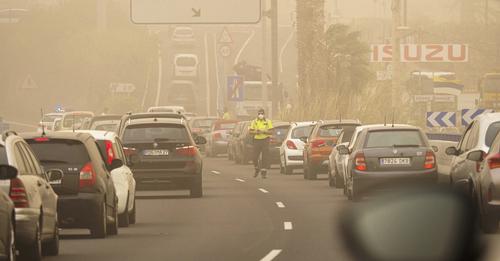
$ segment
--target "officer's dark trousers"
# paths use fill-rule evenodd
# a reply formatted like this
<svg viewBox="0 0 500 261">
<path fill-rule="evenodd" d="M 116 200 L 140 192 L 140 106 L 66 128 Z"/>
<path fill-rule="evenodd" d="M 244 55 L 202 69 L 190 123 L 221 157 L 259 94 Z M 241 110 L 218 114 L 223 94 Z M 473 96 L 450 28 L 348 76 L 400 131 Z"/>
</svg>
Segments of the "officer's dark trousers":
<svg viewBox="0 0 500 261">
<path fill-rule="evenodd" d="M 269 138 L 260 140 L 258 139 L 254 139 L 253 148 L 253 162 L 256 169 L 260 167 L 260 168 L 265 169 L 269 169 Z M 259 160 L 261 153 L 262 155 L 262 166 L 259 166 Z"/>
</svg>

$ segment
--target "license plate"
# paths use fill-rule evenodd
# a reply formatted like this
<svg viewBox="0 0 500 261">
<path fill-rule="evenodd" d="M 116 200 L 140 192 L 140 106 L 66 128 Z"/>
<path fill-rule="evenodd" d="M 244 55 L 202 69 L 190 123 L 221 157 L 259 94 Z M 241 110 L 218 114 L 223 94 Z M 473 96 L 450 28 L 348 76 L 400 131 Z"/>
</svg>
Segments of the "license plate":
<svg viewBox="0 0 500 261">
<path fill-rule="evenodd" d="M 145 150 L 143 153 L 144 156 L 167 156 L 169 155 L 169 151 L 167 150 Z"/>
<path fill-rule="evenodd" d="M 380 164 L 383 166 L 403 165 L 410 165 L 410 158 L 383 158 L 381 159 L 380 160 Z"/>
<path fill-rule="evenodd" d="M 53 181 L 49 181 L 49 184 L 52 185 L 61 185 L 62 184 L 62 180 L 55 180 Z"/>
</svg>

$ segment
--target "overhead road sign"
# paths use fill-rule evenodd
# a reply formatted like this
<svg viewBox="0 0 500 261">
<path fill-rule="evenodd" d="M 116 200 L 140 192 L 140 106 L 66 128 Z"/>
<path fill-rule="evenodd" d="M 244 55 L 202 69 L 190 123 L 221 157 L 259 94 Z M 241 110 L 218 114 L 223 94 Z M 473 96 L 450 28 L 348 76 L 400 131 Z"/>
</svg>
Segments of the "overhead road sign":
<svg viewBox="0 0 500 261">
<path fill-rule="evenodd" d="M 462 126 L 466 126 L 470 125 L 475 118 L 484 113 L 489 113 L 494 111 L 490 109 L 464 109 L 461 111 L 462 119 Z"/>
<path fill-rule="evenodd" d="M 244 99 L 244 81 L 243 77 L 239 76 L 228 76 L 227 81 L 227 88 L 228 100 L 231 101 L 243 101 Z"/>
<path fill-rule="evenodd" d="M 427 112 L 427 127 L 456 127 L 457 125 L 457 116 L 456 118 L 457 113 L 455 112 Z"/>
<path fill-rule="evenodd" d="M 254 24 L 259 22 L 261 18 L 261 0 L 131 0 L 131 21 L 138 24 Z"/>
</svg>

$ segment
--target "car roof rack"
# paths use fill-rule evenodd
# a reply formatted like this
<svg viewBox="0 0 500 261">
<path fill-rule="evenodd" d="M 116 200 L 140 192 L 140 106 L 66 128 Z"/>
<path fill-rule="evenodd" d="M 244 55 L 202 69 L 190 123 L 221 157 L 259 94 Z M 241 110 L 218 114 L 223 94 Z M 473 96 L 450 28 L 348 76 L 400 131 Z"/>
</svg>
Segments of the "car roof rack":
<svg viewBox="0 0 500 261">
<path fill-rule="evenodd" d="M 18 135 L 17 132 L 10 130 L 6 130 L 8 131 L 3 132 L 2 136 L 2 140 L 5 142 L 8 137 L 12 135 L 18 136 L 16 135 Z"/>
<path fill-rule="evenodd" d="M 161 112 L 157 113 L 152 112 L 148 113 L 139 113 L 135 114 L 131 113 L 127 113 L 126 115 L 122 116 L 121 121 L 119 125 L 119 130 L 121 130 L 124 126 L 126 122 L 130 122 L 131 120 L 144 119 L 153 119 L 157 122 L 157 119 L 178 119 L 182 121 L 183 121 L 187 120 L 183 114 L 175 113 L 167 113 Z"/>
</svg>

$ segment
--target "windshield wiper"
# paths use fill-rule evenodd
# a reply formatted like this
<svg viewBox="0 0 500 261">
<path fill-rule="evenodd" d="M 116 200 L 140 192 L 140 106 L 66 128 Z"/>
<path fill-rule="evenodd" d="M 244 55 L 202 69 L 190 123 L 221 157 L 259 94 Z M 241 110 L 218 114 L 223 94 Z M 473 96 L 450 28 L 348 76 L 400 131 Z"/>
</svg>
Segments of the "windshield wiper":
<svg viewBox="0 0 500 261">
<path fill-rule="evenodd" d="M 420 145 L 416 144 L 395 144 L 391 147 L 399 148 L 404 147 L 420 147 Z"/>
</svg>

